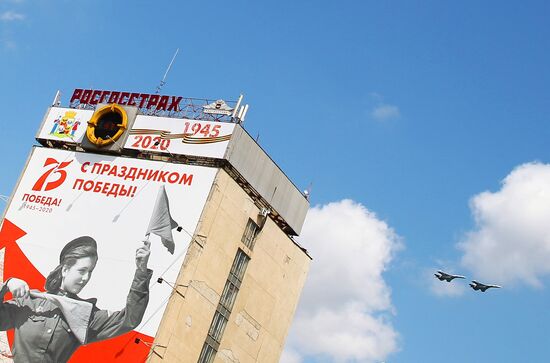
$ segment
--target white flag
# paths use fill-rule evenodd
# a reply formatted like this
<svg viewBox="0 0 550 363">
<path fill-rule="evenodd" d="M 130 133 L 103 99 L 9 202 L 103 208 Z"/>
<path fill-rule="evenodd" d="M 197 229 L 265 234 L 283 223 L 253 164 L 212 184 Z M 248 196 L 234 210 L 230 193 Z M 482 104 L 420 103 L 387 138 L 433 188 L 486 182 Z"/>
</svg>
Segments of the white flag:
<svg viewBox="0 0 550 363">
<path fill-rule="evenodd" d="M 171 218 L 168 199 L 164 185 L 162 185 L 159 189 L 155 205 L 146 234 L 146 238 L 152 233 L 160 237 L 163 244 L 171 254 L 174 254 L 175 245 L 172 233 L 172 229 L 178 227 L 178 223 Z"/>
<path fill-rule="evenodd" d="M 94 305 L 90 302 L 75 299 L 63 296 L 55 295 L 34 290 L 30 292 L 31 297 L 36 298 L 41 298 L 49 301 L 56 305 L 61 311 L 72 332 L 82 345 L 87 343 L 87 333 L 93 306 Z"/>
</svg>

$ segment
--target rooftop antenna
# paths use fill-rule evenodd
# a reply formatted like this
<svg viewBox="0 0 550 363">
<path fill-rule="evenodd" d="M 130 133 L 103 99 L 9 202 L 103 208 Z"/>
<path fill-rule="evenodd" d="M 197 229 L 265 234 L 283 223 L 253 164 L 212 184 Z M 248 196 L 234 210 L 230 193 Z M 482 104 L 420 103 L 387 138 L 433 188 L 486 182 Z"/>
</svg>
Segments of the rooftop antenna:
<svg viewBox="0 0 550 363">
<path fill-rule="evenodd" d="M 56 94 L 52 102 L 52 106 L 55 107 L 56 107 L 60 106 L 61 102 L 61 93 L 58 89 L 56 93 Z"/>
<path fill-rule="evenodd" d="M 236 118 L 237 114 L 238 110 L 239 112 L 239 107 L 241 103 L 243 98 L 243 94 L 241 93 L 235 106 L 232 114 L 232 118 Z"/>
<path fill-rule="evenodd" d="M 311 192 L 313 184 L 311 181 L 308 186 L 303 192 L 304 197 L 309 201 L 311 194 Z"/>
<path fill-rule="evenodd" d="M 239 123 L 244 123 L 244 120 L 249 107 L 249 105 L 247 104 L 243 106 L 242 106 L 239 111 L 237 116 L 239 120 Z"/>
<path fill-rule="evenodd" d="M 176 57 L 179 51 L 179 48 L 177 48 L 175 53 L 170 63 L 169 64 L 163 77 L 156 89 L 156 94 L 159 94 L 163 86 L 165 85 L 166 81 L 165 81 L 167 76 Z"/>
</svg>

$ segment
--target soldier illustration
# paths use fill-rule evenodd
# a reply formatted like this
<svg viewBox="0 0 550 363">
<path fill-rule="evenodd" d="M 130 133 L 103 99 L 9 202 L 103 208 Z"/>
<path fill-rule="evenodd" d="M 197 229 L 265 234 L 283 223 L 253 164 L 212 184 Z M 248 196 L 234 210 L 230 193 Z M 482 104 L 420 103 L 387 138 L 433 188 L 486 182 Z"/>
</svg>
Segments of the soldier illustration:
<svg viewBox="0 0 550 363">
<path fill-rule="evenodd" d="M 153 272 L 147 267 L 150 251 L 150 244 L 147 240 L 135 253 L 136 269 L 125 306 L 121 311 L 110 312 L 96 308 L 96 299 L 81 299 L 77 296 L 89 281 L 98 260 L 96 241 L 90 236 L 81 236 L 69 242 L 61 251 L 58 265 L 47 277 L 45 287 L 46 293 L 30 290 L 28 284 L 21 279 L 11 278 L 0 286 L 0 294 L 2 298 L 8 291 L 12 293 L 13 299 L 0 304 L 0 330 L 16 329 L 12 349 L 14 362 L 43 362 L 54 363 L 67 362 L 78 347 L 85 344 L 112 338 L 130 331 L 137 327 L 141 322 L 149 300 L 149 282 Z"/>
</svg>

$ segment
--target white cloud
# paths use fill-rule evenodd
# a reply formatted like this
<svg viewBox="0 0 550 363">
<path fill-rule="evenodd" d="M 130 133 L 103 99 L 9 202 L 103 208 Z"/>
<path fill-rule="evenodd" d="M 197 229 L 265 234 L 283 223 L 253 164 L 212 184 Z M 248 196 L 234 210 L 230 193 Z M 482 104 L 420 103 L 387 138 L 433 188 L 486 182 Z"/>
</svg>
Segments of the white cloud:
<svg viewBox="0 0 550 363">
<path fill-rule="evenodd" d="M 300 363 L 303 361 L 302 360 L 299 354 L 293 350 L 289 349 L 285 349 L 283 352 L 279 363 Z"/>
<path fill-rule="evenodd" d="M 458 246 L 463 253 L 461 263 L 473 272 L 478 280 L 506 284 L 525 284 L 536 287 L 542 286 L 541 278 L 550 275 L 550 213 L 550 164 L 528 163 L 515 168 L 503 181 L 500 191 L 494 192 L 482 192 L 471 199 L 471 209 L 476 221 L 476 228 L 468 234 Z"/>
<path fill-rule="evenodd" d="M 371 115 L 375 120 L 380 121 L 384 121 L 392 119 L 399 118 L 400 116 L 400 112 L 398 107 L 393 105 L 385 104 L 381 104 L 377 106 L 372 110 Z"/>
<path fill-rule="evenodd" d="M 398 349 L 398 335 L 389 321 L 394 309 L 391 303 L 391 293 L 381 274 L 387 269 L 395 253 L 401 246 L 399 238 L 391 228 L 363 206 L 350 200 L 345 200 L 310 209 L 300 240 L 309 250 L 313 258 L 310 271 L 289 337 L 285 357 L 287 363 L 300 362 L 303 357 L 320 355 L 333 362 L 379 362 Z"/>
<path fill-rule="evenodd" d="M 25 19 L 25 15 L 23 14 L 12 11 L 7 11 L 0 14 L 0 21 L 6 21 L 4 22 L 11 21 L 21 21 Z"/>
</svg>

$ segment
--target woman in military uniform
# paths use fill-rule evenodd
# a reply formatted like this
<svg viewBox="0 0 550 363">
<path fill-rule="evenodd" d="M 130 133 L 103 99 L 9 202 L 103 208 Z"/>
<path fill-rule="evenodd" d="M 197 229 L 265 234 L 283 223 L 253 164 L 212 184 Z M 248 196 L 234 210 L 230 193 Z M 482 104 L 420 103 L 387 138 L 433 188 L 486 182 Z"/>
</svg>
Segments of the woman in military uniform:
<svg viewBox="0 0 550 363">
<path fill-rule="evenodd" d="M 48 275 L 45 286 L 47 293 L 41 296 L 63 296 L 72 300 L 60 299 L 72 302 L 81 301 L 92 310 L 85 312 L 74 309 L 72 313 L 85 316 L 86 324 L 83 328 L 84 334 L 77 334 L 71 327 L 59 306 L 51 299 L 34 297 L 41 295 L 31 292 L 26 282 L 13 277 L 0 286 L 0 299 L 8 292 L 15 298 L 0 305 L 0 330 L 16 329 L 12 351 L 14 363 L 35 362 L 54 363 L 67 362 L 76 349 L 81 345 L 111 338 L 133 330 L 141 323 L 149 298 L 149 282 L 153 272 L 147 266 L 150 250 L 148 240 L 136 252 L 136 272 L 127 299 L 125 308 L 116 312 L 101 310 L 95 306 L 96 299 L 82 300 L 77 295 L 89 281 L 98 259 L 96 240 L 87 236 L 82 236 L 71 241 L 62 249 L 58 266 Z"/>
</svg>

